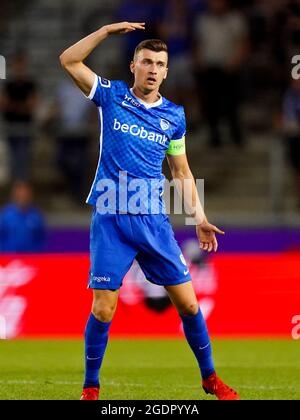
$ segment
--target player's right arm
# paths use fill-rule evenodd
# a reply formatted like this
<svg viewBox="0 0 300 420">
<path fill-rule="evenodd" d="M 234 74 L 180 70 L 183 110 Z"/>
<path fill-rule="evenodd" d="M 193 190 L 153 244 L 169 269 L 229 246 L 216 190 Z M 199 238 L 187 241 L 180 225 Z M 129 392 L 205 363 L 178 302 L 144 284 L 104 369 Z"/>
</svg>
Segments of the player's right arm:
<svg viewBox="0 0 300 420">
<path fill-rule="evenodd" d="M 82 90 L 85 95 L 89 94 L 92 88 L 95 78 L 95 73 L 89 68 L 83 62 L 95 48 L 111 34 L 124 34 L 139 29 L 145 29 L 145 23 L 122 22 L 103 26 L 98 30 L 89 35 L 67 49 L 60 55 L 60 61 L 62 66 L 71 77 L 79 88 Z"/>
</svg>

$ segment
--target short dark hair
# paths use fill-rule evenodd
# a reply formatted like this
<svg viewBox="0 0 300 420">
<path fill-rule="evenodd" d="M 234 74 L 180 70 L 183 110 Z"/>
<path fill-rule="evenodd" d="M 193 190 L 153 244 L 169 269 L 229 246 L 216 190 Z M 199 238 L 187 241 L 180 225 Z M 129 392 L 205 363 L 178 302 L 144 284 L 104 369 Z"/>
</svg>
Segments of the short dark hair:
<svg viewBox="0 0 300 420">
<path fill-rule="evenodd" d="M 141 50 L 146 49 L 156 52 L 160 52 L 163 51 L 167 53 L 168 55 L 168 48 L 165 42 L 161 40 L 157 39 L 147 39 L 149 40 L 145 40 L 139 43 L 135 49 L 134 54 L 134 59 L 136 56 Z"/>
</svg>

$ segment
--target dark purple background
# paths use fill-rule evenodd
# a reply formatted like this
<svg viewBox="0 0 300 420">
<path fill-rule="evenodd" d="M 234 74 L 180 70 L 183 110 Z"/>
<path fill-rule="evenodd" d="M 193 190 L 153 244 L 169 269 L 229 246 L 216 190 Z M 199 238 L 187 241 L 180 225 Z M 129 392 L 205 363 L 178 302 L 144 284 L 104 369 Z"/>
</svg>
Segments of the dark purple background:
<svg viewBox="0 0 300 420">
<path fill-rule="evenodd" d="M 227 229 L 225 237 L 219 237 L 219 252 L 277 252 L 291 250 L 300 250 L 300 229 L 284 229 L 279 229 Z M 47 241 L 46 252 L 89 252 L 89 231 L 85 229 L 54 229 L 49 231 Z M 185 240 L 196 238 L 194 228 L 177 229 L 174 234 L 181 245 Z"/>
</svg>

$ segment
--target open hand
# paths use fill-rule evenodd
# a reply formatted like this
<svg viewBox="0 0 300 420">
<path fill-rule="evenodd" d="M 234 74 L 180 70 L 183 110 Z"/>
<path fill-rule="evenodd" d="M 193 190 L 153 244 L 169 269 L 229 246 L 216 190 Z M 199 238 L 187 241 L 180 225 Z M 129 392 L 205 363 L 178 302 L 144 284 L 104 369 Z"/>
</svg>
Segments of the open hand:
<svg viewBox="0 0 300 420">
<path fill-rule="evenodd" d="M 105 27 L 109 35 L 114 34 L 125 34 L 129 32 L 133 31 L 137 29 L 144 30 L 145 28 L 145 23 L 129 22 L 122 22 L 118 23 L 107 25 Z"/>
<path fill-rule="evenodd" d="M 218 248 L 218 242 L 216 238 L 216 233 L 223 235 L 225 234 L 225 233 L 215 226 L 211 224 L 207 221 L 205 221 L 201 224 L 196 226 L 196 231 L 197 235 L 200 245 L 200 249 L 210 252 L 213 250 L 216 252 Z"/>
</svg>

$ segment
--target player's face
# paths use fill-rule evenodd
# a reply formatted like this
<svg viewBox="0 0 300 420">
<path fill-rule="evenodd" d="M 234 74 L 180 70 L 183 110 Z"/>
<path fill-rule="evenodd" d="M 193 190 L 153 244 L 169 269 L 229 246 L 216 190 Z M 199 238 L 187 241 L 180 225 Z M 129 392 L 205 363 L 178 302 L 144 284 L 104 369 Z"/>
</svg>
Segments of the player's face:
<svg viewBox="0 0 300 420">
<path fill-rule="evenodd" d="M 166 77 L 168 69 L 167 66 L 168 56 L 165 51 L 157 52 L 152 51 L 147 49 L 142 49 L 144 50 L 139 51 L 134 60 L 130 66 L 131 70 L 135 77 L 135 85 L 142 89 L 145 93 L 153 91 L 158 90 L 161 84 Z"/>
<path fill-rule="evenodd" d="M 26 208 L 27 207 L 31 204 L 32 200 L 32 192 L 30 186 L 28 185 L 24 182 L 20 182 L 14 186 L 13 195 L 13 199 L 15 203 L 22 208 Z"/>
</svg>

